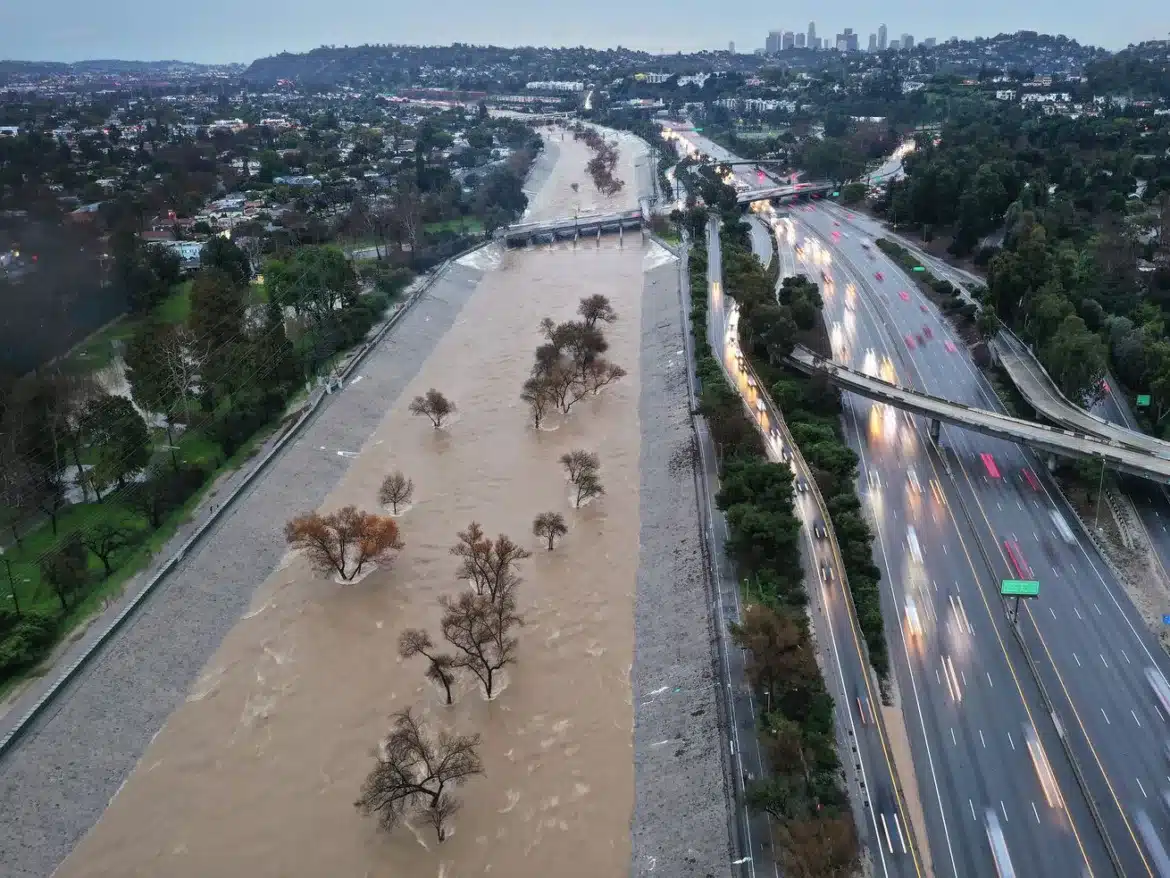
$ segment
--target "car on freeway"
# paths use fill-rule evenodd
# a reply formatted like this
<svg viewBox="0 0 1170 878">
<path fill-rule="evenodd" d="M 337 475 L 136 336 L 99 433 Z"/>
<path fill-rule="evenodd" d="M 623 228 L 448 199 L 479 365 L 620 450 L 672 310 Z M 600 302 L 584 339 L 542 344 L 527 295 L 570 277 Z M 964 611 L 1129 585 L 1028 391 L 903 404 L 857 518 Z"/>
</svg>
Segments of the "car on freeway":
<svg viewBox="0 0 1170 878">
<path fill-rule="evenodd" d="M 907 349 L 914 350 L 916 346 L 913 335 L 910 333 L 905 334 L 905 342 Z"/>
<path fill-rule="evenodd" d="M 1010 562 L 1016 575 L 1021 579 L 1026 580 L 1031 580 L 1033 575 L 1032 570 L 1024 558 L 1021 550 L 1017 541 L 1010 539 L 1005 539 L 1003 543 Z"/>
<path fill-rule="evenodd" d="M 1071 545 L 1076 545 L 1076 539 L 1074 534 L 1068 523 L 1060 512 L 1054 509 L 1048 512 L 1058 533 L 1065 542 Z"/>
<path fill-rule="evenodd" d="M 827 585 L 831 585 L 834 578 L 832 566 L 826 563 L 822 563 L 820 566 L 820 570 L 822 582 Z"/>
<path fill-rule="evenodd" d="M 948 353 L 954 353 L 958 350 L 955 345 L 952 341 L 948 340 L 944 342 L 944 347 Z"/>
<path fill-rule="evenodd" d="M 924 304 L 920 304 L 919 307 L 921 312 L 926 313 L 928 313 L 928 309 L 926 305 Z"/>
<path fill-rule="evenodd" d="M 862 249 L 869 250 L 870 246 L 870 241 L 864 238 L 861 242 Z"/>
<path fill-rule="evenodd" d="M 921 638 L 923 630 L 921 620 L 916 604 L 913 598 L 906 598 L 905 612 L 906 626 L 911 637 Z"/>
<path fill-rule="evenodd" d="M 852 220 L 854 217 L 854 215 L 850 213 L 847 213 L 846 215 L 847 219 Z"/>
<path fill-rule="evenodd" d="M 914 467 L 909 467 L 907 470 L 907 479 L 910 488 L 914 494 L 922 494 L 922 488 L 916 471 Z"/>
<path fill-rule="evenodd" d="M 1024 479 L 1033 491 L 1040 491 L 1041 487 L 1038 479 L 1033 471 L 1029 468 L 1022 468 L 1022 474 Z"/>
<path fill-rule="evenodd" d="M 880 475 L 877 470 L 870 468 L 868 469 L 867 478 L 869 487 L 873 492 L 881 489 Z"/>
<path fill-rule="evenodd" d="M 1031 723 L 1025 723 L 1024 728 L 1025 741 L 1042 789 L 1049 806 L 1055 808 L 1064 806 L 1058 783 L 1034 727 Z"/>
<path fill-rule="evenodd" d="M 920 333 L 916 335 L 916 339 L 919 345 L 925 345 L 926 343 L 923 335 Z"/>
<path fill-rule="evenodd" d="M 827 531 L 824 522 L 818 519 L 818 520 L 814 522 L 813 529 L 814 537 L 819 540 L 823 540 L 827 538 Z"/>
<path fill-rule="evenodd" d="M 872 712 L 871 712 L 868 698 L 858 686 L 855 696 L 855 700 L 858 708 L 858 715 L 863 725 L 869 725 L 872 721 Z"/>
<path fill-rule="evenodd" d="M 807 479 L 801 475 L 796 481 L 795 487 L 798 493 L 807 493 L 809 488 Z"/>
<path fill-rule="evenodd" d="M 1155 667 L 1151 666 L 1146 668 L 1145 672 L 1147 679 L 1165 714 L 1170 715 L 1170 685 L 1160 670 Z"/>
<path fill-rule="evenodd" d="M 928 339 L 933 339 L 933 331 L 929 325 L 923 325 L 923 332 L 924 336 Z"/>
<path fill-rule="evenodd" d="M 899 292 L 899 298 L 903 301 L 909 301 L 910 297 L 908 292 L 903 290 Z"/>
<path fill-rule="evenodd" d="M 874 273 L 874 276 L 879 282 L 884 281 L 884 276 L 882 272 L 879 271 Z"/>
<path fill-rule="evenodd" d="M 1111 392 L 1109 383 L 1106 379 L 1102 379 L 1100 383 L 1100 387 L 1105 394 L 1109 394 Z"/>
<path fill-rule="evenodd" d="M 999 470 L 992 455 L 987 453 L 981 453 L 980 458 L 989 477 L 995 479 L 999 479 L 1001 475 Z"/>
<path fill-rule="evenodd" d="M 1016 875 L 997 813 L 993 808 L 987 808 L 985 812 L 986 830 L 993 857 L 998 878 L 1016 878 Z"/>
<path fill-rule="evenodd" d="M 921 546 L 917 537 L 916 530 L 913 526 L 907 527 L 907 544 L 912 560 L 918 563 L 922 563 L 922 555 Z"/>
</svg>

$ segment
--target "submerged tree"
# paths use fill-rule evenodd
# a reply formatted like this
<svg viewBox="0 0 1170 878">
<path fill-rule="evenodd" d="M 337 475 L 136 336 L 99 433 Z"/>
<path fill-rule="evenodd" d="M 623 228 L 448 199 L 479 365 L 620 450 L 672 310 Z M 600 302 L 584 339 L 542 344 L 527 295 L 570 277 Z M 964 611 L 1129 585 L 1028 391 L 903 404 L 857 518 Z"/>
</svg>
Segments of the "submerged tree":
<svg viewBox="0 0 1170 878">
<path fill-rule="evenodd" d="M 405 629 L 399 637 L 399 655 L 405 660 L 420 654 L 428 660 L 427 679 L 443 685 L 446 695 L 446 702 L 449 706 L 454 703 L 451 687 L 454 682 L 455 659 L 450 655 L 436 652 L 430 635 L 422 629 Z"/>
<path fill-rule="evenodd" d="M 305 551 L 313 568 L 323 576 L 335 571 L 344 581 L 353 581 L 369 563 L 388 564 L 396 551 L 403 547 L 396 522 L 391 518 L 357 510 L 353 505 L 324 516 L 314 513 L 296 518 L 287 523 L 285 531 L 287 544 Z"/>
<path fill-rule="evenodd" d="M 583 319 L 584 325 L 592 329 L 598 322 L 611 323 L 617 321 L 617 314 L 608 298 L 601 294 L 594 294 L 587 297 L 582 298 L 579 305 L 578 313 Z"/>
<path fill-rule="evenodd" d="M 483 774 L 483 766 L 477 751 L 481 743 L 480 735 L 458 735 L 442 729 L 435 740 L 426 735 L 409 708 L 394 715 L 394 727 L 384 742 L 377 763 L 363 784 L 360 797 L 354 804 L 362 814 L 377 816 L 382 827 L 390 831 L 412 810 L 435 829 L 439 842 L 445 841 L 448 821 L 458 811 L 459 803 L 448 790 L 462 786 L 471 776 Z"/>
<path fill-rule="evenodd" d="M 582 475 L 588 472 L 596 473 L 600 466 L 600 460 L 598 454 L 580 449 L 577 449 L 562 455 L 559 459 L 565 469 L 570 482 L 576 484 Z"/>
<path fill-rule="evenodd" d="M 416 396 L 409 405 L 410 414 L 423 415 L 429 418 L 436 429 L 440 429 L 445 419 L 456 412 L 456 405 L 449 400 L 437 389 L 431 388 L 422 396 Z"/>
<path fill-rule="evenodd" d="M 394 514 L 398 514 L 398 507 L 409 502 L 413 495 L 414 485 L 413 480 L 409 479 L 400 471 L 396 471 L 386 476 L 380 488 L 379 495 L 379 501 L 384 506 L 390 506 Z"/>
<path fill-rule="evenodd" d="M 494 695 L 498 672 L 515 661 L 518 641 L 511 633 L 512 628 L 523 623 L 516 610 L 511 585 L 497 592 L 494 598 L 468 591 L 460 593 L 456 598 L 444 597 L 439 600 L 444 612 L 441 622 L 443 636 L 459 653 L 455 661 L 456 666 L 469 670 L 480 680 L 489 699 Z"/>
<path fill-rule="evenodd" d="M 554 548 L 554 543 L 557 538 L 564 536 L 567 532 L 567 526 L 563 517 L 560 513 L 552 512 L 545 512 L 536 516 L 533 523 L 533 534 L 538 537 L 547 540 L 547 549 L 551 552 Z"/>
<path fill-rule="evenodd" d="M 596 471 L 591 470 L 581 473 L 576 482 L 576 505 L 578 509 L 585 501 L 605 494 L 604 489 Z"/>
<path fill-rule="evenodd" d="M 508 535 L 500 534 L 494 541 L 486 537 L 480 525 L 473 521 L 466 530 L 457 534 L 458 542 L 449 551 L 461 559 L 458 576 L 471 582 L 477 594 L 485 595 L 494 600 L 500 595 L 513 589 L 520 581 L 514 569 L 517 562 L 531 557 L 531 553 L 516 543 Z"/>
<path fill-rule="evenodd" d="M 548 411 L 557 404 L 556 392 L 547 377 L 532 377 L 525 381 L 521 394 L 521 400 L 527 404 L 533 419 L 533 425 L 535 429 L 539 429 Z"/>
</svg>

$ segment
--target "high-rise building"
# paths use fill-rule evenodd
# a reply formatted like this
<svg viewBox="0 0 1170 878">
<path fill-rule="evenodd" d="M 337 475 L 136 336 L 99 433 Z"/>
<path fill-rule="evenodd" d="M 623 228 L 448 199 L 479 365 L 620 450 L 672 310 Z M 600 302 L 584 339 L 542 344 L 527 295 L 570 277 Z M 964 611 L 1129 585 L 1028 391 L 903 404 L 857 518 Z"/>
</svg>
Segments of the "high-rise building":
<svg viewBox="0 0 1170 878">
<path fill-rule="evenodd" d="M 901 38 L 901 49 L 906 50 L 910 50 L 914 48 L 914 39 L 912 35 L 908 34 L 903 34 Z"/>
<path fill-rule="evenodd" d="M 768 54 L 775 54 L 779 52 L 781 43 L 782 33 L 779 31 L 769 31 L 765 45 L 765 52 Z"/>
<path fill-rule="evenodd" d="M 795 48 L 802 49 L 806 47 L 806 34 L 802 32 L 795 34 Z"/>
<path fill-rule="evenodd" d="M 852 28 L 846 28 L 844 32 L 847 44 L 847 51 L 854 52 L 859 51 L 859 38 L 857 34 L 853 32 Z"/>
<path fill-rule="evenodd" d="M 937 44 L 937 40 L 933 37 L 928 37 L 923 42 L 924 47 L 929 48 L 934 48 Z"/>
<path fill-rule="evenodd" d="M 789 31 L 785 31 L 782 36 L 782 41 L 781 46 L 782 50 L 787 51 L 792 50 L 795 44 L 794 33 Z"/>
<path fill-rule="evenodd" d="M 867 52 L 874 53 L 877 51 L 877 36 L 874 32 L 869 35 L 868 46 Z"/>
<path fill-rule="evenodd" d="M 888 30 L 886 24 L 882 23 L 878 28 L 877 39 L 878 47 L 879 51 L 886 51 L 888 47 Z"/>
<path fill-rule="evenodd" d="M 735 54 L 735 45 L 734 41 L 729 41 L 728 46 L 728 50 L 729 54 Z"/>
<path fill-rule="evenodd" d="M 815 22 L 810 21 L 807 31 L 807 43 L 809 48 L 820 48 L 820 45 L 817 39 Z"/>
</svg>

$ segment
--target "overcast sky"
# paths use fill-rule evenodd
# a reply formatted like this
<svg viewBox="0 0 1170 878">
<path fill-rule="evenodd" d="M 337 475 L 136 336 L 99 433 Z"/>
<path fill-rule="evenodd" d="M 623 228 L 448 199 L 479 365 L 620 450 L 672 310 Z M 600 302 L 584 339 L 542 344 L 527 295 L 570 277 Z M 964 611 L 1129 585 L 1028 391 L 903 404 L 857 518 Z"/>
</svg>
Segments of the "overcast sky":
<svg viewBox="0 0 1170 878">
<path fill-rule="evenodd" d="M 706 0 L 593 0 L 577 4 L 542 0 L 440 0 L 436 3 L 399 0 L 348 0 L 336 4 L 311 0 L 200 0 L 187 4 L 162 4 L 140 0 L 48 0 L 48 5 L 27 0 L 0 0 L 5 9 L 0 24 L 0 59 L 75 61 L 84 59 L 181 60 L 201 62 L 245 62 L 282 51 L 302 52 L 323 44 L 354 45 L 366 43 L 544 45 L 626 46 L 651 51 L 725 49 L 731 40 L 741 52 L 762 46 L 768 29 L 803 30 L 815 18 L 819 35 L 831 35 L 849 26 L 861 35 L 862 45 L 884 20 L 892 36 L 910 32 L 916 39 L 985 36 L 1025 29 L 1065 35 L 1114 50 L 1145 39 L 1166 39 L 1170 30 L 1170 3 L 1165 0 L 1113 0 L 1108 5 L 1087 0 L 988 0 L 958 3 L 917 0 L 830 0 L 710 2 Z"/>
</svg>

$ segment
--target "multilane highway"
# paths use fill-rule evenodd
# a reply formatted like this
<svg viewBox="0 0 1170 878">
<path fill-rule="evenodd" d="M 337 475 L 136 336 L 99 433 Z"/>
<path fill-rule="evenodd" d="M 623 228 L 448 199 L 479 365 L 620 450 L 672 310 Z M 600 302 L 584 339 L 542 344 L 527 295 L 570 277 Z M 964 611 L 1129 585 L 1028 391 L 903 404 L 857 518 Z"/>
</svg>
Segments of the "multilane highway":
<svg viewBox="0 0 1170 878">
<path fill-rule="evenodd" d="M 843 568 L 835 543 L 817 536 L 826 516 L 814 491 L 798 492 L 797 512 L 802 521 L 802 549 L 814 631 L 822 657 L 827 686 L 839 708 L 835 716 L 841 758 L 850 779 L 850 796 L 862 802 L 862 830 L 878 875 L 924 878 L 923 855 L 915 843 L 904 794 L 897 781 L 892 744 L 880 706 L 880 696 L 869 672 L 860 635 L 845 595 L 833 584 L 842 582 Z M 764 434 L 769 457 L 776 461 L 789 460 L 799 483 L 808 486 L 813 481 L 798 453 L 793 457 L 791 440 L 767 393 L 761 389 L 738 351 L 737 309 L 722 289 L 722 272 L 718 222 L 713 218 L 708 225 L 708 328 L 711 345 L 733 387 L 737 389 Z M 832 580 L 823 577 L 822 565 L 832 570 Z"/>
<path fill-rule="evenodd" d="M 883 608 L 904 711 L 913 741 L 918 776 L 927 804 L 936 874 L 973 875 L 996 874 L 984 826 L 988 807 L 997 812 L 1015 868 L 1022 874 L 1083 873 L 1107 874 L 1108 862 L 1051 725 L 1042 710 L 1039 692 L 1020 661 L 998 597 L 986 585 L 990 578 L 959 509 L 945 464 L 931 444 L 926 424 L 879 403 L 844 394 L 847 434 L 861 460 L 860 486 L 875 530 L 875 556 L 883 575 Z M 857 279 L 817 237 L 800 237 L 801 224 L 780 223 L 781 246 L 799 245 L 798 270 L 821 282 L 836 358 L 865 369 L 868 363 L 886 376 L 914 386 L 895 369 L 898 353 L 884 332 L 880 314 L 864 298 Z"/>
<path fill-rule="evenodd" d="M 1059 727 L 1076 759 L 1124 875 L 1153 874 L 1152 858 L 1138 841 L 1136 812 L 1143 810 L 1163 834 L 1169 822 L 1159 794 L 1169 781 L 1162 756 L 1166 720 L 1143 677 L 1147 666 L 1166 667 L 1166 660 L 1032 453 L 1012 444 L 944 427 L 939 448 L 931 446 L 923 423 L 884 408 L 850 403 L 849 413 L 879 538 L 876 554 L 884 573 L 890 636 L 903 645 L 904 664 L 893 649 L 902 701 L 911 729 L 921 787 L 935 786 L 937 809 L 925 804 L 936 874 L 993 874 L 994 867 L 978 809 L 998 803 L 1008 847 L 1021 874 L 1109 874 L 1113 871 L 1056 736 Z M 837 324 L 834 341 L 839 358 L 865 369 L 869 348 L 881 369 L 883 358 L 900 381 L 927 392 L 985 408 L 1002 409 L 940 317 L 896 266 L 858 240 L 875 234 L 838 207 L 796 208 L 795 244 L 810 231 L 828 255 L 827 316 Z M 1055 711 L 1055 722 L 1029 676 L 1023 654 L 1014 646 L 998 594 L 999 579 L 1017 576 L 1016 565 L 1042 582 L 1040 599 L 1022 610 L 1020 631 Z M 915 660 L 907 631 L 928 630 L 922 616 L 934 613 L 939 650 Z M 1020 741 L 1028 722 L 1036 729 L 1048 769 L 1039 770 Z M 917 595 L 936 593 L 929 610 L 916 605 L 912 622 L 904 602 L 908 583 Z M 924 528 L 915 534 L 922 574 L 905 564 L 912 557 L 908 517 Z M 805 263 L 800 269 L 818 279 L 820 265 Z M 851 310 L 844 304 L 852 281 L 856 300 Z M 968 694 L 979 677 L 982 700 Z M 925 516 L 924 500 L 937 505 Z M 958 649 L 966 628 L 967 648 Z M 1067 523 L 1063 531 L 1051 513 Z"/>
<path fill-rule="evenodd" d="M 1143 671 L 1151 665 L 1166 670 L 1166 658 L 1033 453 L 1015 444 L 944 426 L 939 448 L 930 450 L 953 490 L 974 548 L 973 574 L 992 605 L 997 578 L 1018 578 L 1020 568 L 1041 582 L 1040 598 L 1021 611 L 1021 630 L 1101 813 L 1126 875 L 1153 874 L 1151 859 L 1136 839 L 1134 813 L 1145 808 L 1161 832 L 1170 828 L 1170 815 L 1159 799 L 1169 785 L 1163 749 L 1167 734 L 1165 713 L 1159 708 Z M 845 313 L 834 311 L 836 356 L 863 361 L 878 338 L 901 382 L 952 400 L 1003 411 L 998 399 L 969 360 L 958 340 L 910 279 L 873 247 L 862 247 L 862 235 L 840 208 L 801 210 L 795 216 L 833 261 L 832 299 L 841 280 L 855 285 L 859 311 L 871 315 L 872 332 L 851 333 Z M 1070 525 L 1066 533 L 1052 516 L 1055 512 Z M 991 471 L 980 455 L 990 455 Z M 1078 830 L 1092 828 L 1074 820 Z"/>
</svg>

